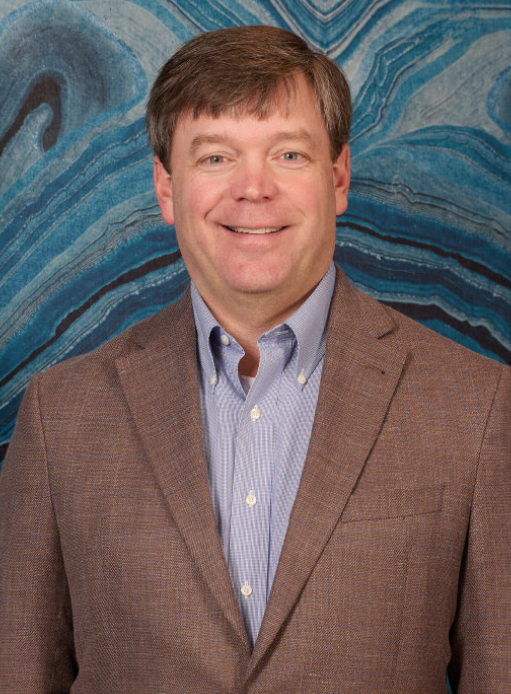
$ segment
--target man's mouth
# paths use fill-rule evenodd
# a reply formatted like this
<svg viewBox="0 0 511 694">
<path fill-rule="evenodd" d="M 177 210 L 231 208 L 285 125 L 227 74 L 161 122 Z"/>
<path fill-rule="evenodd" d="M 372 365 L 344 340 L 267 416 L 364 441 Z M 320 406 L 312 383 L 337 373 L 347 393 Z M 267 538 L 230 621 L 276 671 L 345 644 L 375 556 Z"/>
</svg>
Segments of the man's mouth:
<svg viewBox="0 0 511 694">
<path fill-rule="evenodd" d="M 268 234 L 274 233 L 281 230 L 285 228 L 284 226 L 278 227 L 267 227 L 253 228 L 239 227 L 235 227 L 224 225 L 228 229 L 236 233 L 245 234 L 253 234 L 257 235 Z"/>
</svg>

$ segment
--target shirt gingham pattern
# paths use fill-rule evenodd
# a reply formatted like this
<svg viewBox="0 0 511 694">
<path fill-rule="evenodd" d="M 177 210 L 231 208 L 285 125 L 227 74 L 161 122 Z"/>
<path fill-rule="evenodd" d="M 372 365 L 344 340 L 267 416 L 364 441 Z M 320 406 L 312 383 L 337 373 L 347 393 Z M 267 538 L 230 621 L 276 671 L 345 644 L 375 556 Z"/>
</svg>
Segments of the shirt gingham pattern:
<svg viewBox="0 0 511 694">
<path fill-rule="evenodd" d="M 307 452 L 315 413 L 325 350 L 327 318 L 335 281 L 335 269 L 333 263 L 307 301 L 284 323 L 261 335 L 259 339 L 260 361 L 256 379 L 246 395 L 238 376 L 238 363 L 245 353 L 238 342 L 220 327 L 192 283 L 191 293 L 198 338 L 198 366 L 203 438 L 211 493 L 226 561 L 239 603 L 251 645 L 255 644 L 276 570 Z"/>
</svg>

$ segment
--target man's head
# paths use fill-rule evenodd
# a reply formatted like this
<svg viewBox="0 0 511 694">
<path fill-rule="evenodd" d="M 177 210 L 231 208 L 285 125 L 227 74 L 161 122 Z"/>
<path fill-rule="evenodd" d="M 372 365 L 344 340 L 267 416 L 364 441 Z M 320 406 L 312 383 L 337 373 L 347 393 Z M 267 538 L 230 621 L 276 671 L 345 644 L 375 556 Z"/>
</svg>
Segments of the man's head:
<svg viewBox="0 0 511 694">
<path fill-rule="evenodd" d="M 245 27 L 214 32 L 198 37 L 182 47 L 163 69 L 154 86 L 148 108 L 149 133 L 153 148 L 155 189 L 164 220 L 175 227 L 178 243 L 190 276 L 217 319 L 224 321 L 238 312 L 237 321 L 252 318 L 257 311 L 267 315 L 266 325 L 291 314 L 320 282 L 333 256 L 335 245 L 336 215 L 346 211 L 350 174 L 348 138 L 350 109 L 349 91 L 340 71 L 328 59 L 313 53 L 301 39 L 285 31 L 269 27 Z"/>
<path fill-rule="evenodd" d="M 336 160 L 344 144 L 348 142 L 351 120 L 351 104 L 349 88 L 342 71 L 327 57 L 312 50 L 303 39 L 283 29 L 269 26 L 249 26 L 224 29 L 200 35 L 183 45 L 162 68 L 152 88 L 147 109 L 147 126 L 150 143 L 154 153 L 169 170 L 170 164 L 170 152 L 175 129 L 180 119 L 189 114 L 195 118 L 201 115 L 218 116 L 227 113 L 234 116 L 249 115 L 263 119 L 275 108 L 277 99 L 282 89 L 292 90 L 296 75 L 304 75 L 313 88 L 329 138 L 332 161 Z"/>
</svg>

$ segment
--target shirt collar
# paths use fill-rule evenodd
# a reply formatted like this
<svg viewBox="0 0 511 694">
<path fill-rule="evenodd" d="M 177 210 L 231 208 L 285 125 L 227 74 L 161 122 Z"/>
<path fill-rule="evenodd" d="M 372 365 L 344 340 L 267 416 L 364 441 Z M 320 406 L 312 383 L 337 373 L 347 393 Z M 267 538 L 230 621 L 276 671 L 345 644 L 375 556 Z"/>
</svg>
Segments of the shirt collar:
<svg viewBox="0 0 511 694">
<path fill-rule="evenodd" d="M 320 282 L 305 302 L 282 324 L 273 328 L 263 335 L 269 335 L 286 326 L 292 330 L 297 340 L 298 352 L 295 383 L 301 390 L 323 357 L 325 352 L 327 319 L 335 283 L 335 267 L 332 261 L 327 271 Z M 233 345 L 240 347 L 235 339 L 223 330 L 205 303 L 192 280 L 191 285 L 191 294 L 194 317 L 197 333 L 199 362 L 205 374 L 211 374 L 212 379 L 218 375 L 211 345 L 212 332 L 216 330 L 218 334 L 226 334 Z"/>
<path fill-rule="evenodd" d="M 220 327 L 216 320 L 200 295 L 192 280 L 191 282 L 191 296 L 197 335 L 199 363 L 204 373 L 211 377 L 217 376 L 216 371 L 216 366 L 212 352 L 210 340 L 213 330 Z"/>
<path fill-rule="evenodd" d="M 298 346 L 297 373 L 297 379 L 302 373 L 305 380 L 303 384 L 297 381 L 302 387 L 310 377 L 325 354 L 327 320 L 335 283 L 336 272 L 333 260 L 327 271 L 318 285 L 308 298 L 284 323 L 293 330 L 296 337 Z"/>
</svg>

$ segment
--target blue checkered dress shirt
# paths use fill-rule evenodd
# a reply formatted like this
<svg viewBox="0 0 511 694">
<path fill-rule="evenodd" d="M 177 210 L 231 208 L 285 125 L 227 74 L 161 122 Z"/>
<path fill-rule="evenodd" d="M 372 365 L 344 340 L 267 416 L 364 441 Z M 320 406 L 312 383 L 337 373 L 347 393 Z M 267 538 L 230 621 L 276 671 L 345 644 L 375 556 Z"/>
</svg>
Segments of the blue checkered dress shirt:
<svg viewBox="0 0 511 694">
<path fill-rule="evenodd" d="M 245 352 L 238 342 L 221 328 L 192 284 L 191 291 L 198 341 L 198 366 L 203 438 L 211 492 L 224 553 L 251 644 L 255 644 L 275 574 L 306 457 L 314 418 L 325 350 L 327 318 L 335 281 L 335 270 L 333 262 L 318 286 L 302 306 L 284 323 L 261 335 L 258 341 L 260 364 L 254 383 L 246 395 L 238 377 L 238 364 Z"/>
</svg>

